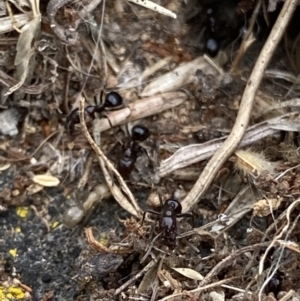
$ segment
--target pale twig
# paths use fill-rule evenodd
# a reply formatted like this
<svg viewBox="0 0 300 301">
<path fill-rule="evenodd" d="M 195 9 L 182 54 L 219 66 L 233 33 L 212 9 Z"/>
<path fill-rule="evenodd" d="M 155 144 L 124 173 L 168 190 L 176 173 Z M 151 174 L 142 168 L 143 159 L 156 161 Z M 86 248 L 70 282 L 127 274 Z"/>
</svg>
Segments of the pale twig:
<svg viewBox="0 0 300 301">
<path fill-rule="evenodd" d="M 156 11 L 161 14 L 171 17 L 175 19 L 177 18 L 176 14 L 169 10 L 159 5 L 158 4 L 148 0 L 128 0 L 128 1 L 144 7 L 154 11 Z"/>
<path fill-rule="evenodd" d="M 99 158 L 99 162 L 104 176 L 111 193 L 117 201 L 121 207 L 128 211 L 131 214 L 135 216 L 139 216 L 140 208 L 136 209 L 127 199 L 122 193 L 118 186 L 114 184 L 114 180 L 113 179 L 110 175 L 106 167 L 104 162 L 100 156 Z"/>
<path fill-rule="evenodd" d="M 219 170 L 222 165 L 233 152 L 242 139 L 249 123 L 256 92 L 259 86 L 266 68 L 276 47 L 278 44 L 288 23 L 292 16 L 294 11 L 297 6 L 297 0 L 286 0 L 284 5 L 259 56 L 248 81 L 241 101 L 239 111 L 233 128 L 229 136 L 222 146 L 218 149 L 206 166 L 192 189 L 182 203 L 183 212 L 190 210 L 199 200 L 201 196 L 214 179 Z"/>
<path fill-rule="evenodd" d="M 154 115 L 169 109 L 177 106 L 183 103 L 187 98 L 187 94 L 180 92 L 170 92 L 165 94 L 157 95 L 153 96 L 132 102 L 128 106 L 123 109 L 110 112 L 107 114 L 108 118 L 101 118 L 102 119 L 97 120 L 97 129 L 101 132 L 111 128 L 111 127 L 110 123 L 115 126 L 121 124 L 129 122 L 149 116 Z M 109 123 L 108 119 L 111 121 Z"/>
<path fill-rule="evenodd" d="M 292 297 L 296 294 L 294 290 L 291 290 L 285 294 L 279 301 L 286 301 L 291 300 Z"/>
<path fill-rule="evenodd" d="M 11 22 L 13 27 L 18 33 L 22 33 L 22 31 L 18 26 L 17 22 L 16 21 L 10 5 L 9 2 L 10 1 L 5 1 L 7 11 L 8 11 L 10 19 L 11 19 Z"/>
<path fill-rule="evenodd" d="M 99 242 L 95 239 L 93 234 L 92 227 L 90 227 L 84 229 L 85 235 L 88 242 L 92 247 L 102 253 L 106 253 L 123 254 L 127 254 L 132 252 L 131 248 L 126 246 L 127 247 L 119 248 L 113 248 L 104 246 L 103 244 Z"/>
</svg>

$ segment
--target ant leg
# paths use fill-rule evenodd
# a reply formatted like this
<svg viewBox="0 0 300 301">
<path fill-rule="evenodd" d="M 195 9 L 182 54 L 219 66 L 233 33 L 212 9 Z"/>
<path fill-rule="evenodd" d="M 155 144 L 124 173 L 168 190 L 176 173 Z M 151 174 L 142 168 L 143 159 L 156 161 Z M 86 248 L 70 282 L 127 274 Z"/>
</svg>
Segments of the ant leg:
<svg viewBox="0 0 300 301">
<path fill-rule="evenodd" d="M 106 86 L 106 83 L 101 91 L 100 96 L 100 105 L 104 104 L 103 103 L 103 100 L 104 90 Z"/>
<path fill-rule="evenodd" d="M 159 199 L 160 203 L 162 209 L 164 205 L 163 202 L 162 197 L 160 191 L 158 191 L 158 192 Z"/>
<path fill-rule="evenodd" d="M 104 113 L 102 113 L 101 116 L 102 117 L 107 119 L 109 123 L 111 129 L 112 127 L 113 129 L 113 126 L 108 116 Z"/>
<path fill-rule="evenodd" d="M 143 152 L 147 157 L 149 163 L 148 163 L 150 168 L 153 167 L 153 168 L 157 166 L 157 165 L 154 159 L 152 159 L 152 158 L 148 152 L 144 147 L 140 145 L 140 149 L 142 153 Z M 162 202 L 160 194 L 158 192 L 159 196 L 161 208 L 163 206 L 163 202 Z"/>
<path fill-rule="evenodd" d="M 142 226 L 147 213 L 154 214 L 155 215 L 159 215 L 160 217 L 161 213 L 160 212 L 149 210 L 145 210 L 147 211 L 144 211 L 142 220 L 141 225 Z"/>
<path fill-rule="evenodd" d="M 108 76 L 105 81 L 105 83 L 101 91 L 100 98 L 101 105 L 103 103 L 103 99 L 104 91 L 107 85 Z"/>
<path fill-rule="evenodd" d="M 74 123 L 71 121 L 67 121 L 67 124 L 66 122 L 65 127 L 67 131 L 67 133 L 71 134 L 72 132 L 73 134 L 74 128 Z"/>
<path fill-rule="evenodd" d="M 147 212 L 148 211 L 144 211 L 141 223 L 141 226 L 140 227 L 144 226 L 143 225 L 143 223 L 145 219 Z"/>
<path fill-rule="evenodd" d="M 175 216 L 179 218 L 180 217 L 190 217 L 192 220 L 192 225 L 194 228 L 194 214 L 190 212 L 186 213 L 180 214 L 178 214 Z"/>
<path fill-rule="evenodd" d="M 129 136 L 130 138 L 131 136 L 129 132 L 128 125 L 128 124 L 127 122 L 124 126 L 125 130 L 122 132 L 126 132 L 124 133 L 126 138 L 127 140 Z"/>
</svg>

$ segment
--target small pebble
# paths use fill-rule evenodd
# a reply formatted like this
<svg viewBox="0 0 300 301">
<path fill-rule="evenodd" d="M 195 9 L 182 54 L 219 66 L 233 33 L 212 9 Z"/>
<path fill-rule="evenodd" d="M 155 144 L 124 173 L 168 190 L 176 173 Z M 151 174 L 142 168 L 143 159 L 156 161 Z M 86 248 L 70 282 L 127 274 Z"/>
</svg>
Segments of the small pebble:
<svg viewBox="0 0 300 301">
<path fill-rule="evenodd" d="M 50 283 L 52 279 L 52 276 L 49 274 L 47 273 L 43 275 L 42 278 L 41 277 L 43 283 Z"/>
</svg>

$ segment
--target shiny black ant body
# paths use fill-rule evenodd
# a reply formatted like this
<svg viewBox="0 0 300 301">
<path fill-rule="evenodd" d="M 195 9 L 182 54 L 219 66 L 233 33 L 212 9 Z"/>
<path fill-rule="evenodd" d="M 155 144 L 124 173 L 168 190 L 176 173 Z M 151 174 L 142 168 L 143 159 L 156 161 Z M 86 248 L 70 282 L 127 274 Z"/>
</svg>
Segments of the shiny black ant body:
<svg viewBox="0 0 300 301">
<path fill-rule="evenodd" d="M 216 17 L 216 13 L 215 8 L 208 6 L 205 10 L 204 24 L 206 28 L 205 35 L 206 36 L 205 43 L 205 52 L 209 54 L 209 55 L 213 57 L 216 56 L 220 48 L 220 44 L 216 36 L 219 30 L 219 26 L 220 26 L 218 19 Z"/>
<path fill-rule="evenodd" d="M 101 113 L 105 110 L 108 109 L 116 109 L 120 108 L 123 104 L 123 100 L 121 96 L 116 92 L 110 92 L 105 96 L 105 100 L 103 104 L 101 104 L 93 106 L 87 106 L 84 110 L 84 114 L 91 120 L 95 119 L 95 113 Z M 66 120 L 66 127 L 68 131 L 72 132 L 74 129 L 75 124 L 79 124 L 80 123 L 79 112 L 79 108 L 75 108 L 77 109 L 72 110 L 70 114 L 68 116 Z M 103 95 L 103 90 L 101 93 L 100 99 L 102 99 Z"/>
<path fill-rule="evenodd" d="M 126 147 L 124 152 L 120 160 L 119 160 L 117 168 L 120 174 L 124 179 L 128 178 L 133 169 L 138 156 L 138 154 L 141 148 L 139 145 L 139 143 L 147 139 L 150 135 L 150 133 L 149 129 L 144 126 L 140 125 L 137 125 L 132 128 L 132 131 L 131 140 Z"/>
<path fill-rule="evenodd" d="M 245 25 L 245 22 L 251 14 L 251 4 L 244 9 L 239 1 L 234 0 L 218 1 L 204 0 L 197 4 L 197 10 L 192 3 L 187 11 L 187 22 L 193 26 L 191 26 L 192 38 L 194 33 L 196 37 L 191 40 L 191 44 L 196 46 L 205 53 L 213 57 L 217 56 L 220 50 L 221 49 L 225 49 L 228 45 L 240 41 L 240 28 Z"/>
<path fill-rule="evenodd" d="M 144 211 L 142 220 L 142 224 L 143 224 L 146 214 L 149 213 L 160 216 L 159 221 L 159 228 L 161 232 L 161 235 L 165 243 L 168 247 L 173 248 L 176 246 L 177 226 L 177 218 L 182 217 L 190 217 L 193 219 L 192 213 L 182 213 L 182 207 L 179 201 L 175 199 L 171 198 L 166 200 L 162 207 L 161 212 L 149 210 Z"/>
</svg>

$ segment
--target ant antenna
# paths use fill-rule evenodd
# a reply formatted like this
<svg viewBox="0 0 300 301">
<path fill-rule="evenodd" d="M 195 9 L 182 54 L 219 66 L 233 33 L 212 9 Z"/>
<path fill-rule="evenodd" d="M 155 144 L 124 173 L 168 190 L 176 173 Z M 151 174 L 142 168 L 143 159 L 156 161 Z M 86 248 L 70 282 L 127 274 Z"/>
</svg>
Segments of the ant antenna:
<svg viewBox="0 0 300 301">
<path fill-rule="evenodd" d="M 163 208 L 163 202 L 161 192 L 159 189 L 158 192 L 157 191 L 159 199 L 161 207 Z"/>
</svg>

